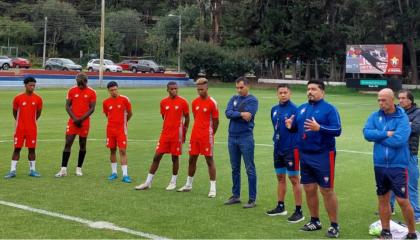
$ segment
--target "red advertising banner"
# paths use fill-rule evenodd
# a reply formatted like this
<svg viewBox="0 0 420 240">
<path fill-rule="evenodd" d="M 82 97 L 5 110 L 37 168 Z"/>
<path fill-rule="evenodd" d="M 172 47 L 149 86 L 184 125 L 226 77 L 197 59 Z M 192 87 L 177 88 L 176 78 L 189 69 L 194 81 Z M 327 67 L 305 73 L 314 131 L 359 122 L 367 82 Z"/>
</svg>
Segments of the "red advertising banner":
<svg viewBox="0 0 420 240">
<path fill-rule="evenodd" d="M 356 73 L 379 74 L 402 74 L 402 54 L 403 46 L 400 44 L 387 44 L 383 45 L 347 45 L 346 52 L 346 73 Z"/>
</svg>

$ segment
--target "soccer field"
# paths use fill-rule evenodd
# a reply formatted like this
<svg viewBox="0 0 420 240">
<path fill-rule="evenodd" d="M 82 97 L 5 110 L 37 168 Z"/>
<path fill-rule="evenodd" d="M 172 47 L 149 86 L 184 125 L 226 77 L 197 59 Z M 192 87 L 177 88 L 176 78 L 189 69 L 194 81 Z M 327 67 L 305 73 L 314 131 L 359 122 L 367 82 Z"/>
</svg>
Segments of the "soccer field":
<svg viewBox="0 0 420 240">
<path fill-rule="evenodd" d="M 48 211 L 91 221 L 106 221 L 138 233 L 147 233 L 169 238 L 323 238 L 329 224 L 322 202 L 320 203 L 321 221 L 324 227 L 320 232 L 300 232 L 299 228 L 306 222 L 294 224 L 287 223 L 286 217 L 269 217 L 264 213 L 276 205 L 276 181 L 272 160 L 272 128 L 270 120 L 270 109 L 277 101 L 275 89 L 250 89 L 259 100 L 259 109 L 255 122 L 255 161 L 258 179 L 257 208 L 243 210 L 242 205 L 226 206 L 222 204 L 231 194 L 231 179 L 229 158 L 226 144 L 228 121 L 223 114 L 228 100 L 235 92 L 233 84 L 212 86 L 208 92 L 217 100 L 221 113 L 220 126 L 215 138 L 215 158 L 217 170 L 217 196 L 214 200 L 207 197 L 209 186 L 207 168 L 204 159 L 200 158 L 192 192 L 186 193 L 171 192 L 164 190 L 171 177 L 171 162 L 169 156 L 165 156 L 154 179 L 152 189 L 145 191 L 134 191 L 134 186 L 144 181 L 154 153 L 162 122 L 159 112 L 159 101 L 167 95 L 165 88 L 120 89 L 120 93 L 129 97 L 133 106 L 133 117 L 129 124 L 129 144 L 127 150 L 130 176 L 134 179 L 132 184 L 121 183 L 121 179 L 111 182 L 106 179 L 110 173 L 109 152 L 105 147 L 105 135 L 106 119 L 102 112 L 102 100 L 109 96 L 105 89 L 97 90 L 98 98 L 96 110 L 91 119 L 91 126 L 83 177 L 76 177 L 74 173 L 77 162 L 78 145 L 75 141 L 69 164 L 69 177 L 58 179 L 53 176 L 60 168 L 65 128 L 68 117 L 64 109 L 66 89 L 44 89 L 38 90 L 44 101 L 44 107 L 38 126 L 37 168 L 43 177 L 35 179 L 28 176 L 27 150 L 23 150 L 18 166 L 16 178 L 9 180 L 0 179 L 0 201 L 10 202 Z M 365 121 L 370 113 L 377 108 L 376 95 L 360 95 L 348 90 L 336 90 L 329 92 L 328 86 L 326 99 L 337 107 L 341 116 L 343 131 L 337 142 L 336 176 L 335 185 L 339 203 L 339 221 L 341 229 L 341 238 L 373 238 L 368 235 L 368 226 L 379 218 L 375 214 L 377 203 L 371 153 L 373 145 L 363 140 L 362 129 Z M 6 206 L 0 202 L 0 238 L 137 238 L 141 236 L 124 232 L 91 228 L 86 224 Z M 13 122 L 11 103 L 18 90 L 0 91 L 0 151 L 1 155 L 0 174 L 6 174 L 9 170 L 12 150 Z M 181 160 L 178 188 L 185 183 L 188 161 L 186 145 Z M 195 88 L 180 88 L 179 94 L 191 102 L 196 96 Z M 246 174 L 242 166 L 242 202 L 248 201 L 248 192 Z M 292 100 L 298 105 L 306 101 L 305 92 L 301 89 L 293 92 Z M 285 202 L 289 214 L 295 209 L 290 184 Z M 398 207 L 394 219 L 403 220 Z M 309 219 L 305 200 L 303 208 L 305 218 Z M 188 132 L 189 137 L 193 121 Z"/>
</svg>

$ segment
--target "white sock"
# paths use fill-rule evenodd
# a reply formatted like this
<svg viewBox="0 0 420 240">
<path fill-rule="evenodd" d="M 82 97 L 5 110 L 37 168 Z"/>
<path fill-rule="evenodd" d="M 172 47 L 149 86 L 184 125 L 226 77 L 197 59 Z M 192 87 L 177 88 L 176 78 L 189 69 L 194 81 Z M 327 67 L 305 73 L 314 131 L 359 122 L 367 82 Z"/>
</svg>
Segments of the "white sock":
<svg viewBox="0 0 420 240">
<path fill-rule="evenodd" d="M 128 176 L 128 166 L 126 165 L 122 165 L 121 168 L 122 168 L 123 176 Z"/>
<path fill-rule="evenodd" d="M 146 184 L 151 184 L 152 180 L 153 180 L 154 174 L 151 174 L 149 173 L 146 180 Z"/>
<path fill-rule="evenodd" d="M 66 172 L 67 171 L 67 167 L 61 167 L 61 171 L 64 172 Z"/>
<path fill-rule="evenodd" d="M 11 171 L 16 171 L 16 169 L 18 161 L 14 160 L 12 160 L 11 163 Z"/>
<path fill-rule="evenodd" d="M 210 191 L 216 191 L 216 181 L 210 181 Z"/>
<path fill-rule="evenodd" d="M 189 176 L 187 177 L 186 186 L 192 186 L 193 182 L 193 178 L 195 177 L 191 177 Z"/>
<path fill-rule="evenodd" d="M 111 163 L 112 173 L 117 173 L 117 162 L 113 163 Z"/>
<path fill-rule="evenodd" d="M 36 162 L 34 159 L 33 161 L 29 161 L 29 166 L 31 171 L 35 171 L 36 169 L 35 164 L 36 166 Z"/>
<path fill-rule="evenodd" d="M 172 183 L 176 183 L 177 179 L 177 175 L 172 175 L 171 181 Z"/>
</svg>

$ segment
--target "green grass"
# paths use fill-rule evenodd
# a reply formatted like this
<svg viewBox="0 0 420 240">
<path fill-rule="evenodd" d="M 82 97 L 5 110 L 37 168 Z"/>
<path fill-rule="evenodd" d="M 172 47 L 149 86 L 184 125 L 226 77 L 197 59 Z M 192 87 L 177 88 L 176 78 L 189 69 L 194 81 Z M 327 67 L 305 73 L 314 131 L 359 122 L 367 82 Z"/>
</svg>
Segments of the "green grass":
<svg viewBox="0 0 420 240">
<path fill-rule="evenodd" d="M 323 238 L 329 222 L 321 201 L 321 220 L 325 229 L 314 233 L 305 233 L 298 230 L 304 223 L 288 224 L 285 217 L 268 217 L 264 213 L 276 205 L 276 179 L 273 168 L 271 147 L 256 146 L 255 156 L 258 178 L 258 191 L 257 208 L 244 210 L 240 205 L 224 207 L 223 203 L 230 195 L 231 183 L 230 166 L 226 143 L 228 121 L 223 114 L 227 101 L 234 92 L 233 85 L 212 86 L 210 93 L 219 103 L 221 114 L 220 128 L 216 136 L 215 157 L 217 169 L 217 198 L 207 199 L 209 184 L 205 161 L 200 158 L 192 192 L 188 193 L 169 192 L 165 190 L 171 174 L 171 164 L 169 156 L 165 156 L 154 180 L 152 190 L 139 192 L 133 190 L 134 186 L 144 181 L 150 164 L 161 128 L 161 118 L 159 114 L 159 100 L 167 95 L 165 88 L 120 89 L 120 93 L 129 96 L 132 102 L 134 115 L 129 124 L 129 139 L 150 141 L 130 141 L 128 148 L 129 172 L 135 183 L 125 184 L 120 181 L 110 182 L 105 179 L 110 174 L 109 153 L 105 146 L 105 118 L 101 112 L 101 103 L 108 93 L 104 90 L 98 90 L 98 107 L 92 118 L 87 153 L 83 177 L 74 177 L 78 146 L 74 145 L 69 167 L 70 176 L 57 180 L 52 176 L 59 170 L 67 116 L 64 107 L 65 89 L 42 89 L 37 92 L 44 98 L 44 108 L 38 127 L 37 168 L 43 176 L 38 179 L 28 178 L 27 150 L 22 151 L 16 178 L 11 180 L 0 180 L 0 200 L 13 202 L 95 221 L 106 221 L 128 228 L 171 238 Z M 338 151 L 336 163 L 336 190 L 339 201 L 339 221 L 343 238 L 372 238 L 367 234 L 369 224 L 377 220 L 375 214 L 377 203 L 371 155 Z M 106 230 L 91 229 L 84 225 L 0 205 L 0 238 L 134 238 L 132 235 Z M 353 91 L 339 90 L 327 95 L 327 100 L 336 105 L 341 115 L 343 127 L 342 136 L 337 139 L 337 149 L 370 152 L 373 146 L 364 140 L 361 133 L 364 122 L 370 113 L 377 108 L 374 95 L 359 95 Z M 0 91 L 0 114 L 1 118 L 0 127 L 0 149 L 1 155 L 0 174 L 9 171 L 12 142 L 13 130 L 11 102 L 18 90 Z M 271 144 L 272 128 L 269 117 L 270 108 L 277 102 L 274 89 L 255 89 L 251 92 L 259 98 L 259 111 L 256 118 L 255 139 L 257 144 Z M 182 157 L 178 187 L 185 183 L 187 164 L 186 145 Z M 196 97 L 195 88 L 181 88 L 179 93 L 190 101 Z M 300 88 L 293 95 L 293 101 L 298 104 L 303 103 L 306 99 L 304 91 Z M 247 200 L 248 191 L 244 168 L 242 174 L 242 199 Z M 287 210 L 292 213 L 294 206 L 290 184 L 286 201 Z M 309 218 L 308 211 L 304 203 L 304 215 Z M 396 219 L 403 219 L 398 208 Z"/>
</svg>

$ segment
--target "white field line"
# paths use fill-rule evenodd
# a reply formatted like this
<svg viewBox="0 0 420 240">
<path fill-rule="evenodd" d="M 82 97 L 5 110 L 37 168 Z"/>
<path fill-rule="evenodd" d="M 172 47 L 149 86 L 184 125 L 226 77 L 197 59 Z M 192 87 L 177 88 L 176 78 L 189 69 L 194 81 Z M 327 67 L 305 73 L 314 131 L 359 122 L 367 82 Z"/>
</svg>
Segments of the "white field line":
<svg viewBox="0 0 420 240">
<path fill-rule="evenodd" d="M 14 203 L 0 200 L 0 205 L 8 206 L 11 207 L 40 214 L 58 218 L 79 223 L 86 225 L 91 228 L 98 229 L 103 229 L 123 232 L 129 234 L 146 238 L 151 239 L 167 239 L 167 238 L 160 236 L 139 231 L 117 226 L 112 223 L 103 221 L 93 221 L 77 217 L 66 215 L 59 213 L 51 212 L 46 210 L 34 208 L 24 205 Z"/>
<path fill-rule="evenodd" d="M 338 149 L 337 152 L 351 153 L 367 155 L 372 155 L 372 152 L 367 152 L 351 150 L 342 149 Z M 145 139 L 130 139 L 127 141 L 132 142 L 156 142 L 159 140 Z M 64 142 L 64 139 L 39 139 L 41 140 L 36 140 L 39 142 Z M 270 147 L 274 146 L 271 144 L 260 144 L 256 143 L 255 146 Z M 88 141 L 104 141 L 105 143 L 105 139 L 100 139 L 88 138 Z M 0 140 L 0 143 L 11 142 L 13 141 L 11 140 Z M 218 141 L 220 142 L 215 142 L 215 144 L 227 144 L 227 142 L 223 142 Z"/>
</svg>

